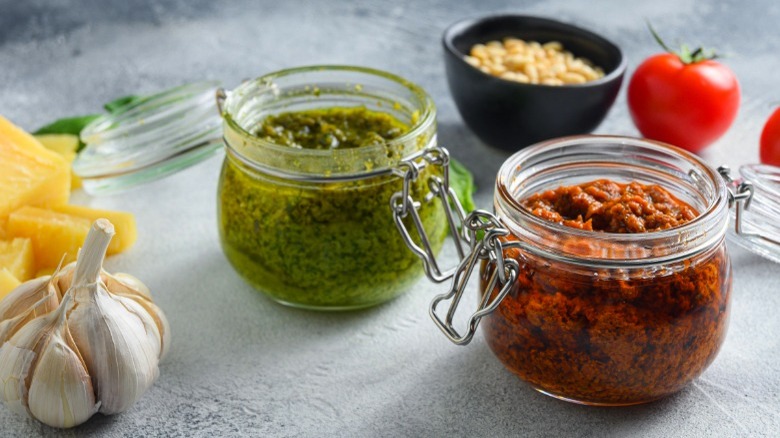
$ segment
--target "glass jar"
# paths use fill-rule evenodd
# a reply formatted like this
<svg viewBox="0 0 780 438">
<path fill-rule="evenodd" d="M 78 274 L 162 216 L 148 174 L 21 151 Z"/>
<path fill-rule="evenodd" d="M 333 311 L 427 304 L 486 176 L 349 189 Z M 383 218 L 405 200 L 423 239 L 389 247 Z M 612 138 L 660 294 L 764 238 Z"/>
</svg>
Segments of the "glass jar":
<svg viewBox="0 0 780 438">
<path fill-rule="evenodd" d="M 574 138 L 547 143 L 515 155 L 500 169 L 496 184 L 495 211 L 511 233 L 507 239 L 522 242 L 524 246 L 508 249 L 503 256 L 517 262 L 519 268 L 516 280 L 496 310 L 485 318 L 484 335 L 492 351 L 512 371 L 539 390 L 553 396 L 587 404 L 620 405 L 648 402 L 678 391 L 703 372 L 714 359 L 724 339 L 728 321 L 731 285 L 730 263 L 724 242 L 728 221 L 728 194 L 721 176 L 692 155 L 644 140 Z M 602 178 L 616 181 L 660 185 L 700 212 L 698 217 L 682 226 L 655 232 L 631 234 L 602 233 L 569 228 L 534 216 L 517 202 L 533 194 Z M 490 267 L 482 271 L 483 285 L 492 274 Z M 501 289 L 495 286 L 488 292 L 494 295 Z"/>
<path fill-rule="evenodd" d="M 398 167 L 402 160 L 421 153 L 436 142 L 435 108 L 430 98 L 420 87 L 391 74 L 364 68 L 328 66 L 299 68 L 278 72 L 244 83 L 228 94 L 222 106 L 226 152 L 218 189 L 218 221 L 222 247 L 229 261 L 241 276 L 256 288 L 282 304 L 313 309 L 342 310 L 372 306 L 395 297 L 410 287 L 422 273 L 414 255 L 407 250 L 403 239 L 394 229 L 392 216 L 388 213 L 392 195 L 403 190 L 404 179 L 399 177 Z M 253 134 L 258 122 L 269 115 L 303 110 L 362 106 L 369 110 L 388 113 L 411 127 L 407 133 L 382 145 L 330 150 L 299 149 L 271 143 Z M 416 210 L 429 239 L 431 251 L 438 252 L 447 233 L 445 214 L 438 200 L 421 206 Z M 430 166 L 420 170 L 419 177 L 408 188 L 410 196 L 425 196 L 430 178 L 441 173 L 437 168 Z"/>
<path fill-rule="evenodd" d="M 601 136 L 580 136 L 547 141 L 516 153 L 503 164 L 497 176 L 494 200 L 495 215 L 477 210 L 465 219 L 471 250 L 456 270 L 450 292 L 435 297 L 430 313 L 441 329 L 457 344 L 469 343 L 481 318 L 485 318 L 484 336 L 492 351 L 507 368 L 543 393 L 572 402 L 595 405 L 627 405 L 648 402 L 676 392 L 702 373 L 715 357 L 725 337 L 729 316 L 732 275 L 724 238 L 729 224 L 729 207 L 735 200 L 722 176 L 693 155 L 676 148 L 647 140 Z M 521 201 L 533 194 L 600 179 L 659 185 L 699 212 L 696 219 L 668 230 L 630 234 L 584 231 L 539 218 L 521 206 Z M 469 320 L 465 336 L 454 329 L 455 314 L 472 272 L 480 264 L 480 307 Z M 438 315 L 436 306 L 449 300 L 450 306 L 445 319 Z M 477 231 L 484 231 L 484 238 L 477 239 Z"/>
</svg>

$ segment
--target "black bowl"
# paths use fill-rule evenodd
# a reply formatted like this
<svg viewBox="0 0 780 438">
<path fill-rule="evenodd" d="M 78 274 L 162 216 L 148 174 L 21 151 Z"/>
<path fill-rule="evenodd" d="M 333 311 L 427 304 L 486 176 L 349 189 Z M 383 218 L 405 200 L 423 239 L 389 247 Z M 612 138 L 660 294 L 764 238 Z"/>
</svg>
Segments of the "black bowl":
<svg viewBox="0 0 780 438">
<path fill-rule="evenodd" d="M 450 89 L 461 116 L 470 129 L 484 142 L 494 147 L 514 151 L 540 141 L 556 137 L 588 133 L 594 130 L 603 120 L 618 94 L 626 68 L 625 57 L 617 46 L 599 35 L 572 25 L 544 18 L 516 15 L 498 15 L 460 21 L 446 29 L 443 36 L 446 72 Z M 516 37 L 527 41 L 534 40 L 543 43 L 556 40 L 576 56 L 585 57 L 604 70 L 605 76 L 597 80 L 577 85 L 552 86 L 520 83 L 498 78 L 473 67 L 464 60 L 473 45 L 494 40 L 501 40 L 506 37 Z"/>
</svg>

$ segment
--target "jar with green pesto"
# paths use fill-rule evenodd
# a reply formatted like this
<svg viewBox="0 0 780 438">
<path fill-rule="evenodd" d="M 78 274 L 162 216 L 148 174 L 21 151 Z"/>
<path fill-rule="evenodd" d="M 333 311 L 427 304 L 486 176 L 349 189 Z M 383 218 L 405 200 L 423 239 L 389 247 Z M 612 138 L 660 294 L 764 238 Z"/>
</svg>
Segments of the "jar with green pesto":
<svg viewBox="0 0 780 438">
<path fill-rule="evenodd" d="M 419 153 L 436 142 L 435 106 L 423 89 L 397 76 L 367 68 L 328 66 L 288 69 L 246 82 L 227 94 L 222 106 L 226 152 L 218 192 L 218 219 L 222 249 L 237 272 L 254 287 L 282 304 L 312 309 L 343 310 L 372 306 L 392 299 L 410 288 L 423 272 L 416 256 L 406 246 L 394 225 L 390 207 L 392 195 L 402 190 L 403 180 L 394 172 L 402 159 Z M 447 220 L 439 199 L 419 205 L 418 213 L 434 251 L 440 250 L 447 231 Z M 428 178 L 441 172 L 435 166 L 425 167 L 409 188 L 410 195 L 420 200 L 430 192 Z"/>
</svg>

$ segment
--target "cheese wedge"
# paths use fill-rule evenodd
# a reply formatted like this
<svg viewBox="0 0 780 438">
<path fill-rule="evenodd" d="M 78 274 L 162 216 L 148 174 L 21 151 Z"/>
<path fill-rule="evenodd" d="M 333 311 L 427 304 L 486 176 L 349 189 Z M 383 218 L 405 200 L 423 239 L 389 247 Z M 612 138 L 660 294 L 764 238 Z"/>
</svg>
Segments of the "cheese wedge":
<svg viewBox="0 0 780 438">
<path fill-rule="evenodd" d="M 0 269 L 5 269 L 17 279 L 20 281 L 25 281 L 33 277 L 36 271 L 35 263 L 32 244 L 30 238 L 16 238 L 9 240 L 0 240 Z"/>
<path fill-rule="evenodd" d="M 76 260 L 78 251 L 85 239 L 92 222 L 88 219 L 35 207 L 25 206 L 15 211 L 9 215 L 7 229 L 8 235 L 12 237 L 25 237 L 31 239 L 35 261 L 36 270 L 55 267 L 59 264 L 61 259 L 65 256 L 64 264 Z"/>
<path fill-rule="evenodd" d="M 131 247 L 135 242 L 137 238 L 137 233 L 135 217 L 132 213 L 119 211 L 95 209 L 83 206 L 73 205 L 63 205 L 52 208 L 54 211 L 82 218 L 89 219 L 91 223 L 100 218 L 108 219 L 114 226 L 115 230 L 115 234 L 110 243 L 107 252 L 110 255 L 121 252 Z"/>
<path fill-rule="evenodd" d="M 66 204 L 69 198 L 70 188 L 70 165 L 56 153 L 45 148 L 32 136 L 0 116 L 0 221 L 4 220 L 11 212 L 25 205 L 48 207 Z"/>
<path fill-rule="evenodd" d="M 58 154 L 71 166 L 77 155 L 79 144 L 79 140 L 78 136 L 69 134 L 42 134 L 34 136 L 44 147 Z M 81 179 L 73 172 L 71 167 L 71 191 L 75 190 L 81 187 Z"/>
<path fill-rule="evenodd" d="M 42 277 L 43 276 L 51 275 L 57 270 L 56 266 L 51 268 L 44 268 L 37 271 L 34 278 Z"/>
<path fill-rule="evenodd" d="M 93 209 L 88 207 L 72 205 L 61 205 L 49 210 L 36 207 L 25 206 L 11 213 L 8 218 L 7 233 L 9 237 L 22 237 L 30 239 L 35 262 L 33 272 L 55 268 L 65 255 L 64 264 L 74 261 L 92 223 L 99 218 L 106 218 L 114 225 L 116 234 L 112 239 L 107 250 L 108 256 L 125 250 L 133 245 L 137 237 L 135 218 L 131 213 L 118 211 Z"/>
<path fill-rule="evenodd" d="M 21 282 L 11 274 L 8 270 L 4 268 L 0 268 L 0 300 L 1 300 L 17 287 Z"/>
</svg>

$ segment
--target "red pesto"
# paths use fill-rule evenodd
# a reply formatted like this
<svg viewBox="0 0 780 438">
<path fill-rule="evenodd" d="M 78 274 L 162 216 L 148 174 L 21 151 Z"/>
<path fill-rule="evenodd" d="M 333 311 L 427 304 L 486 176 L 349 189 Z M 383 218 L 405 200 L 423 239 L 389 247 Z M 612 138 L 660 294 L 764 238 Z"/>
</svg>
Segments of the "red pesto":
<svg viewBox="0 0 780 438">
<path fill-rule="evenodd" d="M 698 376 L 714 359 L 725 337 L 729 310 L 731 284 L 730 265 L 724 244 L 715 247 L 681 261 L 658 266 L 631 268 L 585 268 L 515 249 L 507 250 L 503 256 L 516 260 L 520 267 L 518 278 L 501 305 L 483 321 L 486 340 L 497 357 L 512 371 L 538 389 L 555 396 L 586 404 L 623 405 L 647 402 L 676 392 Z M 645 233 L 679 226 L 695 218 L 699 213 L 661 187 L 636 183 L 622 184 L 607 180 L 598 180 L 589 183 L 538 193 L 523 200 L 521 204 L 536 216 L 574 228 L 613 233 Z M 483 267 L 482 287 L 493 272 Z"/>
<path fill-rule="evenodd" d="M 635 182 L 623 184 L 603 179 L 576 186 L 561 187 L 533 195 L 522 202 L 522 206 L 538 217 L 574 228 L 615 233 L 635 233 L 648 232 L 672 228 L 683 224 L 695 218 L 698 214 L 694 209 L 658 185 L 645 185 Z"/>
</svg>

